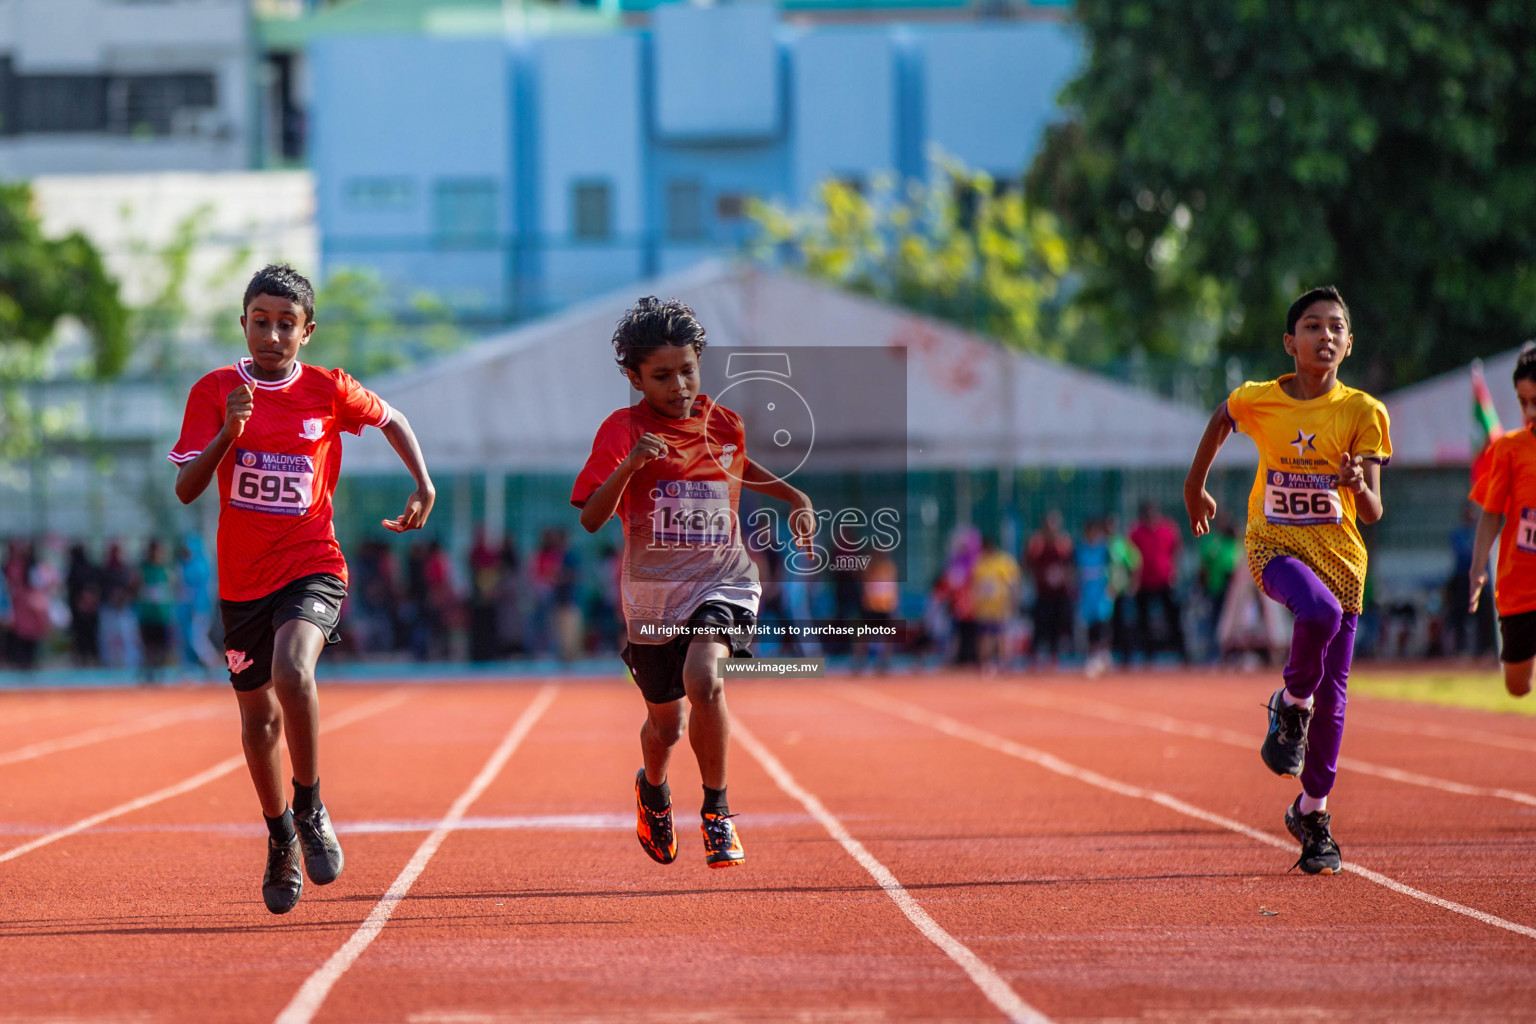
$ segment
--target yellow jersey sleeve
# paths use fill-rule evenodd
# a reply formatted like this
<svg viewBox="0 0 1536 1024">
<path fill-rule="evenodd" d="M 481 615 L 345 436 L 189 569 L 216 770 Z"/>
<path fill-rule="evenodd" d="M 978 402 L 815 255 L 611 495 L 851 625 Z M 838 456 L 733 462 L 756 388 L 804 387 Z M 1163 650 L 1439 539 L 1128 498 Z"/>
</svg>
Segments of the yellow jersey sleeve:
<svg viewBox="0 0 1536 1024">
<path fill-rule="evenodd" d="M 1255 399 L 1264 391 L 1273 386 L 1273 382 L 1250 382 L 1245 383 L 1231 392 L 1226 402 L 1228 416 L 1235 431 L 1253 436 L 1253 408 Z"/>
<path fill-rule="evenodd" d="M 1385 466 L 1390 460 L 1392 453 L 1389 418 L 1386 408 L 1379 400 L 1363 393 L 1357 393 L 1355 407 L 1354 449 L 1351 454 L 1374 460 Z"/>
</svg>

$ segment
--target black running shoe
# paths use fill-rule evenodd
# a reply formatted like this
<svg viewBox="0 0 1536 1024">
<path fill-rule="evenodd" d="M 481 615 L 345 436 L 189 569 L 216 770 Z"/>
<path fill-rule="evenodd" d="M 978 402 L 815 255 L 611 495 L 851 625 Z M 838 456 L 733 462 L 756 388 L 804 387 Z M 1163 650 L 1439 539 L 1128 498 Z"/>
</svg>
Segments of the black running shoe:
<svg viewBox="0 0 1536 1024">
<path fill-rule="evenodd" d="M 324 806 L 322 803 L 309 811 L 294 813 L 295 828 L 303 850 L 304 866 L 310 881 L 317 885 L 325 885 L 334 881 L 342 871 L 344 864 L 344 856 Z"/>
<path fill-rule="evenodd" d="M 304 882 L 301 866 L 301 851 L 299 838 L 295 836 L 285 844 L 269 839 L 267 859 L 262 885 L 263 898 L 267 908 L 272 914 L 284 914 L 291 910 L 300 899 Z"/>
<path fill-rule="evenodd" d="M 637 835 L 641 846 L 652 859 L 662 864 L 669 864 L 675 861 L 677 850 L 671 805 L 661 812 L 652 811 L 641 798 L 641 784 L 644 780 L 644 768 L 637 772 L 635 784 L 637 811 Z"/>
<path fill-rule="evenodd" d="M 731 819 L 735 815 L 725 814 L 703 813 L 701 829 L 703 835 L 707 866 L 714 869 L 736 866 L 744 861 L 745 853 L 738 834 Z"/>
<path fill-rule="evenodd" d="M 1284 700 L 1285 689 L 1282 687 L 1273 694 L 1268 703 L 1268 729 L 1260 750 L 1262 760 L 1271 771 L 1283 777 L 1299 777 L 1304 763 L 1307 733 L 1312 713 L 1310 708 L 1291 705 Z"/>
<path fill-rule="evenodd" d="M 1293 867 L 1299 867 L 1306 873 L 1316 875 L 1331 875 L 1342 870 L 1341 851 L 1330 833 L 1331 816 L 1325 811 L 1316 811 L 1309 814 L 1302 814 L 1299 808 L 1300 796 L 1285 812 L 1285 824 L 1288 830 L 1301 844 L 1301 855 Z"/>
</svg>

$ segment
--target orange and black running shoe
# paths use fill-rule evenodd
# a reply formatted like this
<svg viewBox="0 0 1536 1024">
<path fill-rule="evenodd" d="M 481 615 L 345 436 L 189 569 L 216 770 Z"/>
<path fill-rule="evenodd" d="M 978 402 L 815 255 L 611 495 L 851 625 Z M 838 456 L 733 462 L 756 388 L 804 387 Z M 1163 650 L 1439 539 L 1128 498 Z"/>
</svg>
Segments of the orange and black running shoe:
<svg viewBox="0 0 1536 1024">
<path fill-rule="evenodd" d="M 725 868 L 742 863 L 745 858 L 744 850 L 731 818 L 735 815 L 704 813 L 701 827 L 706 853 L 706 863 L 711 868 Z"/>
<path fill-rule="evenodd" d="M 641 785 L 644 780 L 644 767 L 637 772 L 635 783 L 637 810 L 637 836 L 642 847 L 651 858 L 661 864 L 669 864 L 675 861 L 677 850 L 671 805 L 661 812 L 651 811 L 641 799 Z"/>
</svg>

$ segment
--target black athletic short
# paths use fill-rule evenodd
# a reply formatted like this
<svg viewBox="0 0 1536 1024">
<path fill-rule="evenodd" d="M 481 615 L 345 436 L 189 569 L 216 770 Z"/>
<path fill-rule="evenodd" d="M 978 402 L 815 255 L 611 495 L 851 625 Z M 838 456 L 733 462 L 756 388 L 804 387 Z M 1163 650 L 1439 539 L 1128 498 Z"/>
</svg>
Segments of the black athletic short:
<svg viewBox="0 0 1536 1024">
<path fill-rule="evenodd" d="M 339 577 L 327 572 L 302 577 L 261 598 L 247 601 L 221 600 L 225 650 L 232 685 L 236 691 L 246 692 L 258 689 L 270 680 L 276 631 L 285 623 L 297 619 L 315 623 L 325 634 L 327 645 L 340 641 L 338 629 L 341 605 L 346 595 L 346 587 Z"/>
<path fill-rule="evenodd" d="M 743 631 L 741 635 L 730 636 L 731 657 L 750 657 L 750 629 L 755 623 L 756 616 L 744 608 L 721 601 L 708 601 L 699 607 L 689 619 L 689 634 L 661 644 L 626 644 L 621 655 L 646 700 L 651 703 L 669 703 L 686 697 L 683 673 L 688 648 L 701 626 L 717 625 L 722 627 L 722 633 L 732 626 Z"/>
<path fill-rule="evenodd" d="M 1502 640 L 1501 660 L 1506 663 L 1520 663 L 1536 657 L 1536 610 L 1502 617 L 1499 621 Z"/>
</svg>

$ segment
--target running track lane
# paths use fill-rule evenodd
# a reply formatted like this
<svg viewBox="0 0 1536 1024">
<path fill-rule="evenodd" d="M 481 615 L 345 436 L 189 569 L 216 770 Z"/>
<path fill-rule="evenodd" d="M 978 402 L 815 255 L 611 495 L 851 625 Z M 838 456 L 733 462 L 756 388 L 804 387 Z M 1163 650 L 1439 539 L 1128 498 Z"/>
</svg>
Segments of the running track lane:
<svg viewBox="0 0 1536 1024">
<path fill-rule="evenodd" d="M 1222 1019 L 1272 1013 L 1278 1005 L 1305 1019 L 1487 1019 L 1536 1013 L 1531 994 L 1536 976 L 1536 941 L 1412 900 L 1347 874 L 1333 879 L 1278 874 L 1293 856 L 1151 802 L 1145 793 L 1107 788 L 1086 779 L 1076 784 L 1075 818 L 1103 806 L 1145 847 L 1129 866 L 1144 878 L 1125 902 L 1106 892 L 1101 904 L 1121 911 L 1091 959 L 1113 966 L 1100 972 L 1105 979 L 1162 978 L 1162 987 L 1145 992 L 1127 1016 L 1150 1013 L 1188 1020 L 1213 1011 Z M 1012 776 L 1062 775 L 977 744 L 975 736 L 949 737 L 933 728 L 946 715 L 962 720 L 959 728 L 1050 750 L 1063 760 L 1097 770 L 1136 789 L 1149 785 L 1148 770 L 1175 761 L 1179 775 L 1204 782 L 1217 802 L 1238 798 L 1231 769 L 1185 753 L 1171 760 L 1124 733 L 1053 718 L 988 698 L 988 688 L 952 678 L 946 686 L 889 686 L 922 706 L 912 722 L 900 706 L 852 692 L 917 729 L 990 756 L 991 768 L 977 773 L 1001 806 L 1010 801 L 995 789 Z M 1325 950 L 1327 955 L 1307 963 L 1308 989 L 1300 999 L 1288 971 L 1276 971 L 1275 950 Z M 930 767 L 955 756 L 914 735 L 915 759 Z M 1199 869 L 1216 842 L 1232 848 L 1219 858 L 1232 876 L 1224 878 Z M 1016 986 L 1058 1019 L 1069 1014 L 1036 987 L 1016 981 Z M 1100 837 L 1097 871 L 1110 875 L 1117 852 L 1112 835 Z M 1414 827 L 1414 800 L 1396 792 L 1399 828 Z M 1431 857 L 1440 857 L 1459 842 L 1457 835 L 1431 833 Z M 1277 829 L 1262 827 L 1272 812 L 1242 823 L 1270 836 L 1276 846 L 1289 846 Z M 1118 1017 L 1112 999 L 1091 1000 L 1079 1013 Z M 1084 871 L 1058 870 L 1081 891 L 1102 888 Z M 1127 953 L 1157 935 L 1149 963 Z M 1504 865 L 1505 888 L 1518 888 L 1519 867 Z M 1170 990 L 1205 997 L 1192 1003 L 1168 1002 Z M 1245 867 L 1255 852 L 1268 863 L 1256 870 Z M 1080 916 L 1092 919 L 1097 908 L 1078 908 Z M 1046 783 L 1032 799 L 1048 800 Z M 1144 844 L 1162 832 L 1164 843 Z M 1378 795 L 1390 807 L 1391 794 Z"/>
<path fill-rule="evenodd" d="M 336 984 L 315 1020 L 389 1022 L 651 1022 L 735 1020 L 1004 1020 L 964 972 L 919 932 L 861 866 L 739 746 L 734 750 L 730 792 L 749 858 L 743 867 L 712 871 L 703 864 L 697 812 L 702 793 L 686 742 L 675 753 L 670 776 L 679 836 L 679 861 L 666 867 L 649 861 L 635 840 L 633 790 L 642 707 L 630 685 L 570 683 L 474 807 L 480 815 L 610 815 L 627 824 L 613 831 L 452 832 L 378 938 Z M 854 831 L 861 824 L 855 814 L 844 821 Z"/>
<path fill-rule="evenodd" d="M 385 832 L 342 836 L 349 862 L 342 878 L 328 888 L 308 885 L 297 909 L 277 918 L 263 908 L 259 889 L 266 839 L 243 768 L 186 793 L 0 865 L 8 896 L 0 933 L 9 947 L 26 949 L 24 955 L 10 955 L 0 979 L 0 1005 L 20 1020 L 117 1021 L 140 1018 L 177 1024 L 212 1021 L 271 1021 L 311 972 L 352 933 L 420 843 L 421 833 Z M 384 697 L 407 695 L 409 699 L 322 739 L 322 793 L 340 821 L 438 819 L 533 695 L 529 687 L 507 686 L 418 691 L 341 689 L 321 696 L 324 714 Z M 223 752 L 238 744 L 238 730 L 218 729 Z M 98 767 L 81 759 L 78 770 L 90 774 Z"/>
<path fill-rule="evenodd" d="M 1512 884 L 1506 865 L 1528 858 L 1533 810 L 1528 801 L 1508 799 L 1536 792 L 1525 782 L 1522 790 L 1501 785 L 1536 766 L 1536 756 L 1427 737 L 1405 742 L 1403 734 L 1370 727 L 1379 713 L 1395 723 L 1419 708 L 1357 700 L 1350 707 L 1338 782 L 1330 801 L 1335 833 L 1347 856 L 1403 882 L 1527 925 L 1536 926 L 1536 905 L 1527 886 Z M 1193 756 L 1195 747 L 1226 747 L 1225 755 L 1209 749 L 1199 755 L 1221 764 L 1217 777 L 1245 780 L 1246 799 L 1271 802 L 1267 808 L 1249 802 L 1240 818 L 1279 832 L 1279 813 L 1300 789 L 1296 782 L 1276 778 L 1263 767 L 1256 753 L 1264 712 L 1219 683 L 1211 683 L 1208 698 L 1169 705 L 1163 713 L 1148 710 L 1145 687 L 1126 686 L 1078 690 L 1085 699 L 1081 713 L 1038 706 L 1042 700 L 1062 709 L 1072 708 L 1072 691 L 1044 689 L 1027 684 L 980 689 L 988 703 L 997 696 L 1055 728 L 1085 727 L 1085 719 L 1101 718 L 1099 728 L 1122 736 L 1140 752 L 1152 786 L 1213 808 L 1224 787 L 1208 785 L 1209 779 L 1182 770 L 1181 757 Z M 1193 732 L 1185 736 L 1135 723 L 1138 712 L 1155 724 L 1170 714 L 1230 734 L 1231 743 L 1217 742 Z M 1358 761 L 1423 777 L 1425 765 L 1437 773 L 1418 783 L 1368 775 L 1351 767 Z M 1424 784 L 1430 779 L 1480 788 L 1482 795 L 1462 795 Z M 1126 709 L 1125 722 L 1103 721 L 1105 706 Z M 1509 716 L 1488 715 L 1499 727 L 1517 727 L 1525 722 L 1504 723 Z M 1238 745 L 1244 717 L 1251 743 Z M 1039 745 L 1071 758 L 1047 738 Z"/>
</svg>

